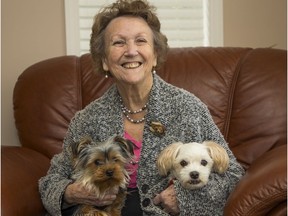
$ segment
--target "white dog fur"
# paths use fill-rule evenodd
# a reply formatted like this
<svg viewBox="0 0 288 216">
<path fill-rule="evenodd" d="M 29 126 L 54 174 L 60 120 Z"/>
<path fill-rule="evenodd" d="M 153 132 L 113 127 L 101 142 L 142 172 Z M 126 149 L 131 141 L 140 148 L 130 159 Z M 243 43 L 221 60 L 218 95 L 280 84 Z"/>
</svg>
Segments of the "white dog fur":
<svg viewBox="0 0 288 216">
<path fill-rule="evenodd" d="M 206 185 L 209 179 L 209 175 L 212 170 L 220 174 L 224 173 L 227 169 L 229 165 L 229 158 L 227 153 L 225 149 L 218 144 L 212 141 L 206 141 L 201 144 L 194 142 L 184 144 L 180 142 L 174 143 L 166 147 L 160 154 L 157 161 L 157 167 L 159 171 L 160 175 L 166 176 L 170 174 L 172 178 L 179 180 L 182 186 L 187 189 L 195 189 L 200 188 Z"/>
</svg>

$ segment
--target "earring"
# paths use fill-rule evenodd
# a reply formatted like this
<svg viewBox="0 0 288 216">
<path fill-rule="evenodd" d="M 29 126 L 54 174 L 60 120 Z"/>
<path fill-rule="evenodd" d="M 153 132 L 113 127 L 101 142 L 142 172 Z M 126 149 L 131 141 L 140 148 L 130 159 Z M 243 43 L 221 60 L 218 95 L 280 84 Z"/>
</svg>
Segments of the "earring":
<svg viewBox="0 0 288 216">
<path fill-rule="evenodd" d="M 156 71 L 154 67 L 153 68 L 152 73 L 155 74 L 156 74 Z"/>
<path fill-rule="evenodd" d="M 108 78 L 108 74 L 106 72 L 105 76 L 106 80 Z"/>
</svg>

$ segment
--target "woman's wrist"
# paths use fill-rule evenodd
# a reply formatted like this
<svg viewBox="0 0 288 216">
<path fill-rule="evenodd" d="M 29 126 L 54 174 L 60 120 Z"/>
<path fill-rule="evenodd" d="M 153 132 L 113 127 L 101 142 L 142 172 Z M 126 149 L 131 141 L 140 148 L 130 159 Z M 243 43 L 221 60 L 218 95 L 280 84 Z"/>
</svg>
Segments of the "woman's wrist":
<svg viewBox="0 0 288 216">
<path fill-rule="evenodd" d="M 67 186 L 62 199 L 62 205 L 63 209 L 65 205 L 66 208 L 73 206 L 74 205 L 76 205 L 76 204 L 73 198 L 72 197 L 73 191 L 72 193 L 73 189 L 73 184 L 70 184 Z"/>
</svg>

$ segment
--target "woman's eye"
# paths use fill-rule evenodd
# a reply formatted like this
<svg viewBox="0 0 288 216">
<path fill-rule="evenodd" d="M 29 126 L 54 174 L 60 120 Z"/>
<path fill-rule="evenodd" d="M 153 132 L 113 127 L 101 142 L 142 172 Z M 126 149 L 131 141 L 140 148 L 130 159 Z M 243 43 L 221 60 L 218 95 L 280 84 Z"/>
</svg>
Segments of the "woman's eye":
<svg viewBox="0 0 288 216">
<path fill-rule="evenodd" d="M 136 43 L 140 45 L 143 44 L 147 43 L 147 40 L 143 38 L 140 38 L 136 40 Z"/>
<path fill-rule="evenodd" d="M 119 40 L 117 41 L 113 41 L 112 45 L 117 46 L 123 46 L 125 43 L 125 41 Z"/>
<path fill-rule="evenodd" d="M 188 165 L 188 163 L 184 160 L 183 159 L 180 163 L 181 166 L 184 167 Z"/>
</svg>

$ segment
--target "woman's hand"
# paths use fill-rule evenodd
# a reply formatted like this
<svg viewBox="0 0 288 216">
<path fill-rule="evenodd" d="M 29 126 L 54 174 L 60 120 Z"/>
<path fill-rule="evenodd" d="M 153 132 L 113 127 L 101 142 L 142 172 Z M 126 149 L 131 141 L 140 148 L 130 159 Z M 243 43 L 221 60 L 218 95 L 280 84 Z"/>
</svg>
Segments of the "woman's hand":
<svg viewBox="0 0 288 216">
<path fill-rule="evenodd" d="M 103 198 L 99 198 L 98 195 L 90 192 L 84 187 L 80 184 L 78 183 L 74 183 L 69 185 L 68 185 L 65 191 L 64 196 L 64 200 L 68 205 L 83 204 L 97 206 L 104 206 L 112 204 L 112 202 L 116 199 L 116 195 L 118 194 L 119 189 L 115 189 L 108 192 L 106 194 Z"/>
<path fill-rule="evenodd" d="M 157 205 L 161 205 L 164 211 L 171 215 L 178 215 L 180 211 L 179 210 L 176 195 L 176 193 L 173 185 L 170 185 L 169 187 L 156 196 L 153 200 L 154 204 Z"/>
</svg>

